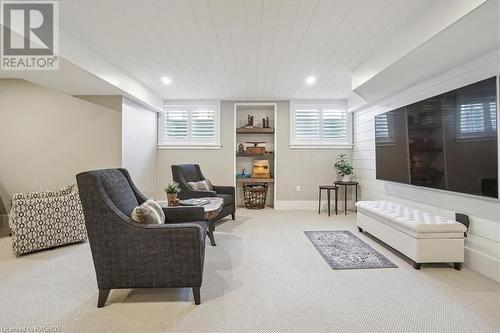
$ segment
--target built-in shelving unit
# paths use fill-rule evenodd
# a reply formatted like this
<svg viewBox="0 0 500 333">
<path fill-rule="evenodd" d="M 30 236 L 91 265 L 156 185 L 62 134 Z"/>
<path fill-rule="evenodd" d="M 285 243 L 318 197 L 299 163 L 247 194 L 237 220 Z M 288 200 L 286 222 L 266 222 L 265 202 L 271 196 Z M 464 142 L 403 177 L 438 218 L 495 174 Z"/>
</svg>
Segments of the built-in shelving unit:
<svg viewBox="0 0 500 333">
<path fill-rule="evenodd" d="M 270 207 L 274 207 L 276 190 L 275 177 L 276 168 L 275 155 L 276 139 L 275 135 L 276 121 L 276 103 L 253 103 L 236 103 L 234 108 L 235 116 L 235 171 L 236 201 L 238 206 L 244 206 L 244 201 L 243 188 L 244 184 L 267 184 L 268 189 L 266 205 Z M 271 178 L 251 178 L 254 160 L 269 160 L 269 165 Z M 260 154 L 248 153 L 245 148 L 253 146 L 250 142 L 264 142 L 258 146 L 265 147 L 265 153 Z M 253 127 L 246 127 L 249 115 L 254 117 L 254 122 Z M 265 127 L 261 119 L 269 119 L 269 127 Z M 239 152 L 239 145 L 244 144 L 244 153 Z M 245 171 L 245 177 L 241 177 L 243 168 Z"/>
</svg>

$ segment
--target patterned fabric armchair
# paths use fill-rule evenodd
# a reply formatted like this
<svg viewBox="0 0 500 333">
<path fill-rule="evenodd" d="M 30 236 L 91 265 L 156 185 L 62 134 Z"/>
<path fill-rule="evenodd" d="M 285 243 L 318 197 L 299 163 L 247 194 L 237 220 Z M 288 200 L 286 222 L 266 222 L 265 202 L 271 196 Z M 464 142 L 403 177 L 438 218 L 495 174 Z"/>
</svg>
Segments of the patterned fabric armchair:
<svg viewBox="0 0 500 333">
<path fill-rule="evenodd" d="M 9 223 L 12 233 L 12 249 L 15 254 L 22 254 L 72 243 L 84 241 L 87 239 L 81 205 L 76 184 L 74 184 L 60 190 L 52 191 L 19 193 L 14 195 L 12 201 L 12 206 L 9 216 Z"/>
<path fill-rule="evenodd" d="M 111 289 L 187 287 L 192 288 L 196 304 L 200 304 L 200 289 L 202 282 L 205 248 L 206 230 L 203 207 L 176 207 L 164 208 L 166 224 L 140 224 L 133 221 L 130 216 L 134 208 L 147 200 L 136 187 L 126 169 L 106 169 L 81 173 L 76 176 L 96 274 L 99 292 L 98 307 L 104 306 Z M 198 222 L 182 223 L 190 221 L 202 221 Z"/>
<path fill-rule="evenodd" d="M 205 179 L 198 164 L 182 164 L 180 165 L 173 165 L 171 166 L 173 178 L 174 181 L 178 183 L 182 191 L 178 194 L 180 199 L 184 199 L 206 197 L 214 197 L 216 196 L 224 199 L 223 208 L 216 218 L 218 220 L 226 216 L 231 215 L 233 220 L 235 219 L 235 212 L 236 208 L 235 201 L 235 187 L 231 186 L 213 186 L 213 191 L 201 191 L 192 189 L 188 184 L 188 182 L 197 182 Z"/>
</svg>

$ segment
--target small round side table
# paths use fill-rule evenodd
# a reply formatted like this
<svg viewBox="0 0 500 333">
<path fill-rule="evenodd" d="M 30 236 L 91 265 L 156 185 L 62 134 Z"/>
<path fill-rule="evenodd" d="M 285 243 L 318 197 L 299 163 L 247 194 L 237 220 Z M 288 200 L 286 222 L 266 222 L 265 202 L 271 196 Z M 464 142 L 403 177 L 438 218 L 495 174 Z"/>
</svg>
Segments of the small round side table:
<svg viewBox="0 0 500 333">
<path fill-rule="evenodd" d="M 350 181 L 346 182 L 342 181 L 336 181 L 333 183 L 337 186 L 344 186 L 344 208 L 346 216 L 347 214 L 347 192 L 348 186 L 354 186 L 355 188 L 355 203 L 357 202 L 358 192 L 358 185 L 359 183 L 355 181 Z M 336 197 L 336 202 L 337 200 L 337 195 Z M 357 211 L 356 207 L 355 210 L 356 211 Z"/>
<path fill-rule="evenodd" d="M 333 189 L 335 196 L 335 212 L 336 216 L 338 213 L 337 206 L 338 199 L 337 201 L 338 193 L 338 186 L 334 185 L 320 185 L 319 188 L 319 205 L 318 214 L 320 214 L 321 208 L 321 198 L 322 190 L 326 190 L 327 191 L 328 209 L 328 216 L 330 216 L 330 197 L 331 197 L 330 193 Z"/>
</svg>

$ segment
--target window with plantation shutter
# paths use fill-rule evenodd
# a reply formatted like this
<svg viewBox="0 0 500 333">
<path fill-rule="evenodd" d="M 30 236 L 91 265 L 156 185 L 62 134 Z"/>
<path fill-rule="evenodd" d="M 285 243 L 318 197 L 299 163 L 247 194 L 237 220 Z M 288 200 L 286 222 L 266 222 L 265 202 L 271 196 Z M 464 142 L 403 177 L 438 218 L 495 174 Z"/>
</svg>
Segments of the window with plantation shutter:
<svg viewBox="0 0 500 333">
<path fill-rule="evenodd" d="M 323 110 L 322 116 L 323 122 L 323 137 L 326 139 L 345 139 L 347 135 L 347 122 L 346 118 L 347 114 L 345 110 Z"/>
<path fill-rule="evenodd" d="M 158 135 L 158 144 L 160 148 L 169 149 L 198 148 L 220 148 L 220 130 L 219 126 L 220 112 L 220 108 L 217 102 L 203 104 L 199 104 L 192 102 L 183 104 L 169 105 L 164 105 L 164 109 L 161 113 L 160 117 Z"/>
<path fill-rule="evenodd" d="M 164 125 L 164 141 L 175 140 L 184 140 L 188 138 L 188 110 L 179 110 L 173 109 L 168 111 L 164 111 L 164 115 L 163 119 Z"/>
<path fill-rule="evenodd" d="M 320 111 L 315 109 L 298 109 L 295 114 L 295 123 L 296 125 L 295 130 L 295 134 L 296 138 L 305 140 L 310 139 L 319 139 L 320 135 Z"/>
<path fill-rule="evenodd" d="M 347 105 L 336 101 L 330 102 L 320 102 L 310 101 L 302 102 L 292 101 L 290 113 L 291 114 L 290 123 L 290 148 L 352 148 L 351 131 L 351 118 L 347 111 Z"/>
</svg>

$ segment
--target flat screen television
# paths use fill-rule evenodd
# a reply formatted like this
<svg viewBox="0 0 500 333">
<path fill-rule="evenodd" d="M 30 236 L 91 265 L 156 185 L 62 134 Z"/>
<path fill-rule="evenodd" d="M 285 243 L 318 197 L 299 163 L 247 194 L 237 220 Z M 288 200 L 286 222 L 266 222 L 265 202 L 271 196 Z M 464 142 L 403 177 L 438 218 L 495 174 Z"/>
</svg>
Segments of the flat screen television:
<svg viewBox="0 0 500 333">
<path fill-rule="evenodd" d="M 487 197 L 498 198 L 498 150 L 497 146 L 498 126 L 497 95 L 496 76 L 488 79 L 457 89 L 375 116 L 376 172 L 377 179 L 457 192 Z"/>
</svg>

